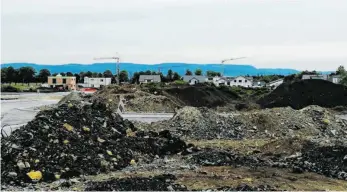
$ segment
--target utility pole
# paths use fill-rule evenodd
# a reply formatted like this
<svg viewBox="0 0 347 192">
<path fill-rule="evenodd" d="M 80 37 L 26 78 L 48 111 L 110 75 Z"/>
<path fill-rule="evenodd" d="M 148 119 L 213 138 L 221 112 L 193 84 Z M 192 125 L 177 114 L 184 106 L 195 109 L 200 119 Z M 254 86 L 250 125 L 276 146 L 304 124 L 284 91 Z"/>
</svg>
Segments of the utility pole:
<svg viewBox="0 0 347 192">
<path fill-rule="evenodd" d="M 107 60 L 112 59 L 116 60 L 116 71 L 117 75 L 116 82 L 119 86 L 120 82 L 119 80 L 120 70 L 120 58 L 118 57 L 101 57 L 99 58 L 94 58 L 94 60 Z"/>
<path fill-rule="evenodd" d="M 236 60 L 246 58 L 248 57 L 237 57 L 239 58 L 235 58 L 225 59 L 220 62 L 223 64 L 223 69 L 222 76 L 224 76 L 224 72 L 225 68 L 224 67 L 224 63 L 227 61 Z"/>
</svg>

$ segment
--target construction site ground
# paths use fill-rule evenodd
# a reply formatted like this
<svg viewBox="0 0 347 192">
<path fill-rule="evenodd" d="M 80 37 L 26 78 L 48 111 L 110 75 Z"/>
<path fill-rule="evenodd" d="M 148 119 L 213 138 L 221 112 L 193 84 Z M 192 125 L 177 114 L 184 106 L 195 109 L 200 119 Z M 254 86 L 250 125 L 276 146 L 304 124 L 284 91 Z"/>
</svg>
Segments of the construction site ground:
<svg viewBox="0 0 347 192">
<path fill-rule="evenodd" d="M 347 189 L 347 120 L 343 119 L 345 112 L 339 112 L 323 107 L 312 105 L 296 110 L 289 107 L 262 109 L 254 102 L 259 95 L 258 91 L 239 90 L 230 92 L 219 88 L 203 87 L 172 87 L 160 88 L 151 86 L 135 87 L 131 86 L 127 87 L 110 86 L 92 95 L 70 95 L 61 100 L 56 107 L 45 109 L 30 123 L 2 141 L 2 190 L 99 190 L 103 191 L 118 190 L 155 190 L 159 191 L 186 190 L 235 190 L 239 191 L 258 190 L 332 190 L 341 191 Z M 114 113 L 119 109 L 119 103 L 122 98 L 126 99 L 124 112 L 129 114 L 152 113 L 174 114 L 172 118 L 167 117 L 162 121 L 141 122 L 136 120 L 127 121 Z M 37 181 L 30 179 L 26 174 L 32 170 L 44 172 L 43 177 Z M 87 156 L 91 157 L 94 167 L 82 165 L 81 161 L 88 162 Z M 55 159 L 51 151 L 60 151 L 60 157 Z"/>
</svg>

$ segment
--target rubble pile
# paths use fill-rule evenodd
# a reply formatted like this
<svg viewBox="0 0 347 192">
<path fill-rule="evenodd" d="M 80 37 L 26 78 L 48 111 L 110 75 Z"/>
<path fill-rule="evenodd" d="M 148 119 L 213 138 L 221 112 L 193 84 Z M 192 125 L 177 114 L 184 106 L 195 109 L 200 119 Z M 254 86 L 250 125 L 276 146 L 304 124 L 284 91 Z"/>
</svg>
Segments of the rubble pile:
<svg viewBox="0 0 347 192">
<path fill-rule="evenodd" d="M 165 175 L 160 175 L 152 177 L 140 177 L 128 178 L 114 179 L 105 181 L 97 182 L 91 182 L 87 184 L 86 191 L 187 191 L 186 187 L 182 185 L 176 184 L 174 182 L 176 179 L 175 175 L 167 174 Z"/>
<path fill-rule="evenodd" d="M 238 186 L 234 187 L 221 187 L 216 189 L 211 191 L 280 191 L 275 188 L 271 186 L 267 185 L 251 186 L 247 184 L 239 184 Z"/>
<path fill-rule="evenodd" d="M 172 119 L 165 121 L 154 123 L 150 126 L 158 130 L 163 130 L 167 129 L 174 134 L 180 137 L 187 138 L 201 139 L 228 138 L 233 138 L 237 139 L 243 137 L 243 131 L 245 128 L 243 124 L 235 119 L 222 116 L 209 109 L 205 108 L 185 107 L 177 111 L 177 112 Z"/>
<path fill-rule="evenodd" d="M 34 120 L 30 122 L 25 126 L 15 131 L 8 137 L 1 139 L 1 174 L 2 182 L 18 184 L 22 182 L 30 182 L 36 180 L 50 181 L 62 178 L 68 178 L 88 174 L 96 174 L 120 169 L 130 165 L 134 165 L 140 161 L 150 161 L 156 156 L 160 156 L 178 153 L 186 150 L 187 146 L 183 141 L 178 138 L 172 137 L 168 131 L 159 132 L 161 133 L 137 131 L 133 124 L 108 110 L 105 105 L 98 103 L 94 103 L 89 105 L 78 102 L 72 102 L 63 104 L 56 108 L 38 113 Z"/>
<path fill-rule="evenodd" d="M 266 109 L 259 111 L 242 112 L 227 114 L 219 114 L 212 110 L 205 108 L 184 107 L 178 111 L 172 119 L 165 121 L 157 122 L 142 127 L 158 130 L 163 130 L 167 129 L 180 137 L 192 139 L 235 139 L 258 138 L 282 138 L 305 137 L 320 138 L 324 137 L 329 138 L 347 138 L 347 121 L 336 116 L 325 109 L 318 106 L 310 106 L 300 110 L 295 110 L 289 107 L 281 108 Z"/>
<path fill-rule="evenodd" d="M 310 141 L 304 144 L 301 152 L 284 160 L 292 166 L 294 172 L 300 173 L 304 171 L 309 171 L 314 172 L 325 175 L 329 177 L 333 177 L 341 179 L 347 180 L 347 140 L 337 141 L 331 141 L 327 140 L 319 142 L 315 141 Z"/>
<path fill-rule="evenodd" d="M 205 149 L 205 150 L 195 153 L 188 157 L 188 162 L 191 163 L 199 165 L 208 166 L 223 166 L 230 165 L 239 166 L 243 165 L 252 166 L 263 166 L 265 165 L 263 161 L 257 157 L 253 156 L 249 155 L 251 156 L 240 155 L 236 153 L 229 151 L 218 150 L 210 149 Z"/>
<path fill-rule="evenodd" d="M 295 110 L 289 107 L 267 109 L 251 112 L 244 112 L 239 115 L 234 117 L 238 119 L 247 127 L 246 129 L 248 137 L 264 138 L 269 137 L 277 138 L 302 136 L 307 137 L 315 137 L 319 138 L 324 137 L 347 138 L 347 121 L 337 117 L 326 109 L 318 106 L 309 106 L 300 110 Z"/>
</svg>

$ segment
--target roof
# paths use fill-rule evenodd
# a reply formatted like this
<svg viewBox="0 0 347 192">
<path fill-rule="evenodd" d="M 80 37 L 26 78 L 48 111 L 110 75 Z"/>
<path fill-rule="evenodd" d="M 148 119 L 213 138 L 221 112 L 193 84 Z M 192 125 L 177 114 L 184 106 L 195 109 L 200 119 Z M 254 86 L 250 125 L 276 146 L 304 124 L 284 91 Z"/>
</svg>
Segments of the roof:
<svg viewBox="0 0 347 192">
<path fill-rule="evenodd" d="M 199 76 L 193 75 L 190 76 L 186 75 L 187 76 L 183 76 L 183 81 L 187 82 L 192 79 L 196 79 L 200 82 L 205 82 L 207 77 L 203 76 Z"/>
<path fill-rule="evenodd" d="M 271 84 L 285 80 L 283 79 L 278 79 L 273 81 L 272 81 L 267 84 Z"/>
<path fill-rule="evenodd" d="M 253 77 L 239 76 L 235 76 L 237 77 L 231 77 L 227 79 L 232 80 L 233 80 L 239 77 L 241 77 L 251 81 L 253 81 Z"/>
<path fill-rule="evenodd" d="M 142 82 L 146 80 L 153 80 L 155 82 L 161 82 L 161 80 L 160 75 L 140 75 L 139 80 L 141 82 Z"/>
<path fill-rule="evenodd" d="M 77 78 L 74 76 L 48 76 L 48 78 L 60 78 L 64 79 L 71 78 Z"/>
<path fill-rule="evenodd" d="M 327 80 L 328 79 L 328 75 L 324 74 L 323 75 L 319 74 L 317 75 L 304 75 L 303 74 L 302 79 L 323 79 Z"/>
</svg>

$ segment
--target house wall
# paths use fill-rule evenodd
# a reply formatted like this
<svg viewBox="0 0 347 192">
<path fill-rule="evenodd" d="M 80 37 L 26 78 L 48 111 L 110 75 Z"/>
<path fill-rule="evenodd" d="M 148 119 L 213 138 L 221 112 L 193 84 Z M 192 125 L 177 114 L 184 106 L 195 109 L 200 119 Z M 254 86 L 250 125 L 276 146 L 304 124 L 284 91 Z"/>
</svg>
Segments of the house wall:
<svg viewBox="0 0 347 192">
<path fill-rule="evenodd" d="M 190 80 L 189 81 L 190 86 L 191 85 L 194 85 L 200 82 L 196 79 L 192 79 Z"/>
<path fill-rule="evenodd" d="M 230 81 L 230 86 L 237 86 L 248 87 L 252 87 L 253 81 L 250 80 L 243 77 L 236 77 L 236 78 Z"/>
<path fill-rule="evenodd" d="M 85 77 L 84 80 L 84 85 L 85 83 L 87 87 L 94 87 L 98 88 L 102 86 L 105 86 L 111 84 L 111 78 L 91 78 Z"/>
<path fill-rule="evenodd" d="M 69 90 L 76 90 L 76 78 L 74 77 L 48 77 L 48 85 L 51 86 L 55 87 L 55 86 L 59 85 L 63 85 L 64 87 L 67 86 Z M 66 79 L 66 83 L 63 83 L 63 79 Z M 53 79 L 56 79 L 56 82 L 54 83 L 53 84 Z"/>
<path fill-rule="evenodd" d="M 340 82 L 340 78 L 334 77 L 333 76 L 332 81 L 333 83 L 338 84 Z"/>
</svg>

